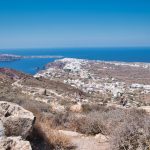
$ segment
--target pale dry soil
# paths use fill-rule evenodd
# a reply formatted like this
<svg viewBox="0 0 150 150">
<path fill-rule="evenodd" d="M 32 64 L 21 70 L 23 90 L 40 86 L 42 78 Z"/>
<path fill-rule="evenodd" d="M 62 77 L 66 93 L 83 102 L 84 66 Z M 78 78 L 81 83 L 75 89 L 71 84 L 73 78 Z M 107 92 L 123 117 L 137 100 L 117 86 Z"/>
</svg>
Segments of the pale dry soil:
<svg viewBox="0 0 150 150">
<path fill-rule="evenodd" d="M 81 134 L 77 132 L 70 131 L 60 130 L 60 132 L 64 134 L 70 138 L 72 143 L 75 147 L 75 150 L 110 150 L 110 146 L 108 140 L 104 140 L 104 139 L 100 137 L 96 138 L 95 136 L 88 136 Z"/>
</svg>

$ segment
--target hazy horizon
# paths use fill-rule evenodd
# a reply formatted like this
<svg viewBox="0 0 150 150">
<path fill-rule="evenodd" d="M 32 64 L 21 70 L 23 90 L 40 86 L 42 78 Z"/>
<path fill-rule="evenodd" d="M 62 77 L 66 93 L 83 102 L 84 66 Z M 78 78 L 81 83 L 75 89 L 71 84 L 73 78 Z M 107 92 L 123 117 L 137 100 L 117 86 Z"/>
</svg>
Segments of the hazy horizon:
<svg viewBox="0 0 150 150">
<path fill-rule="evenodd" d="M 150 46 L 118 46 L 118 47 L 116 46 L 112 47 L 114 46 L 109 46 L 99 47 L 101 46 L 97 47 L 92 46 L 94 47 L 86 47 L 82 46 L 84 47 L 25 47 L 11 48 L 0 48 L 0 50 L 31 50 L 29 49 L 35 50 L 37 49 L 38 50 L 42 49 L 49 50 L 47 49 L 51 50 L 55 49 L 59 50 L 57 49 L 62 50 L 60 49 L 64 50 L 67 49 L 65 50 L 72 49 L 80 49 L 84 50 L 85 48 L 85 50 L 90 49 L 110 49 L 108 50 L 115 49 L 128 49 L 132 48 L 136 50 L 144 48 L 144 49 L 148 49 L 149 51 L 150 47 Z"/>
<path fill-rule="evenodd" d="M 150 1 L 146 0 L 113 0 L 115 1 L 109 0 L 102 1 L 94 0 L 54 0 L 56 1 L 50 0 L 9 0 L 5 1 L 0 1 L 0 49 L 4 49 L 45 48 L 71 48 L 112 47 L 150 47 Z"/>
</svg>

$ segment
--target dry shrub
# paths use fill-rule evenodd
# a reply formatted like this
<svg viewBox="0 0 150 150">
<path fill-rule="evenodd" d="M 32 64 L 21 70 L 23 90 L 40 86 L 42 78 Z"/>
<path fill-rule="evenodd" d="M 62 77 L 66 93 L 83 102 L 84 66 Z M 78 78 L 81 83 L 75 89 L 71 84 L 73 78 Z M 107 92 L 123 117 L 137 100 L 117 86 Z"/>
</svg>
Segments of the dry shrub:
<svg viewBox="0 0 150 150">
<path fill-rule="evenodd" d="M 69 119 L 69 124 L 70 128 L 71 128 L 81 133 L 89 135 L 94 135 L 100 133 L 104 133 L 106 130 L 104 122 L 101 120 L 100 120 L 99 116 L 96 116 L 98 114 L 94 115 L 95 114 L 93 113 L 91 113 L 85 116 L 79 117 L 71 116 Z M 93 118 L 93 114 L 94 116 Z"/>
<path fill-rule="evenodd" d="M 84 134 L 93 135 L 100 133 L 105 134 L 110 134 L 112 128 L 118 123 L 122 120 L 123 116 L 125 116 L 125 111 L 120 109 L 108 108 L 102 106 L 100 107 L 99 107 L 98 111 L 93 111 L 93 109 L 88 113 L 88 112 L 81 114 L 69 112 L 59 113 L 55 113 L 51 119 L 50 118 L 52 125 L 53 128 L 58 127 L 63 127 L 76 131 L 80 132 Z M 91 107 L 93 108 L 93 106 Z"/>
<path fill-rule="evenodd" d="M 100 133 L 107 135 L 110 134 L 111 130 L 120 122 L 122 121 L 123 117 L 125 114 L 124 110 L 118 109 L 106 109 L 102 108 L 101 110 L 97 111 L 93 111 L 89 113 L 79 116 L 81 117 L 74 116 L 76 115 L 69 116 L 69 122 L 70 128 L 75 130 L 84 134 L 93 135 Z"/>
<path fill-rule="evenodd" d="M 83 111 L 83 112 L 88 113 L 92 111 L 100 111 L 101 110 L 102 111 L 104 107 L 100 105 L 96 104 L 84 104 L 82 105 Z"/>
<path fill-rule="evenodd" d="M 65 125 L 69 120 L 69 116 L 72 115 L 67 112 L 63 112 L 65 113 L 56 113 L 54 114 L 54 118 L 52 119 L 53 125 L 54 126 L 61 126 L 65 127 Z"/>
<path fill-rule="evenodd" d="M 98 111 L 91 111 L 90 113 L 82 114 L 80 116 L 73 114 L 69 114 L 66 119 L 62 119 L 65 120 L 61 125 L 65 124 L 64 125 L 73 130 L 80 132 L 84 134 L 93 135 L 100 133 L 104 134 L 105 135 L 111 135 L 114 130 L 115 129 L 119 127 L 121 126 L 119 125 L 130 119 L 134 122 L 139 121 L 137 122 L 141 122 L 140 119 L 145 117 L 146 114 L 145 111 L 133 109 L 124 109 L 114 108 L 116 109 L 110 108 L 103 109 L 105 108 L 103 108 Z"/>
<path fill-rule="evenodd" d="M 55 129 L 57 124 L 58 126 L 59 124 L 59 118 L 56 119 L 56 122 L 58 123 L 54 123 L 54 114 L 42 112 L 40 107 L 40 110 L 39 107 L 28 107 L 28 111 L 29 110 L 36 116 L 36 120 L 32 134 L 28 139 L 31 143 L 33 150 L 50 150 L 48 149 L 57 150 L 62 150 L 73 149 L 73 147 L 69 138 L 61 133 L 60 133 Z M 58 117 L 61 117 L 61 114 L 59 114 Z"/>
<path fill-rule="evenodd" d="M 51 129 L 50 125 L 49 127 L 49 122 L 45 121 L 46 122 L 41 122 L 41 123 L 36 125 L 36 128 L 42 137 L 43 137 L 44 141 L 47 141 L 45 142 L 50 144 L 48 145 L 51 145 L 52 149 L 58 150 L 63 149 L 61 150 L 66 149 L 71 149 L 72 146 L 71 143 L 70 139 L 66 136 L 60 133 L 56 130 Z"/>
<path fill-rule="evenodd" d="M 52 128 L 51 127 L 51 122 L 49 120 L 45 119 L 42 118 L 39 122 L 39 119 L 34 126 L 34 128 L 32 134 L 29 138 L 29 140 L 31 143 L 33 150 L 50 150 L 48 149 L 57 150 L 62 150 L 73 149 L 73 145 L 72 145 L 70 140 L 67 136 L 60 133 L 56 130 Z"/>
<path fill-rule="evenodd" d="M 111 134 L 111 139 L 112 149 L 117 150 L 149 150 L 150 148 L 150 116 L 148 116 L 144 111 L 132 110 L 128 110 L 125 118 L 122 123 L 115 128 L 114 129 Z"/>
<path fill-rule="evenodd" d="M 90 135 L 94 135 L 100 133 L 110 136 L 111 145 L 113 150 L 149 150 L 150 142 L 150 118 L 145 111 L 134 109 L 121 109 L 112 107 L 108 108 L 102 106 L 101 108 L 96 111 L 93 111 L 93 105 L 91 109 L 86 109 L 89 110 L 79 114 L 69 112 L 59 113 L 54 113 L 51 117 L 47 117 L 43 114 L 34 110 L 30 110 L 37 116 L 37 124 L 34 129 L 37 135 L 34 137 L 39 137 L 40 140 L 36 139 L 36 142 L 39 143 L 42 141 L 44 142 L 37 146 L 38 147 L 42 146 L 41 150 L 56 149 L 69 149 L 69 143 L 68 138 L 55 131 L 57 130 L 52 130 L 52 128 L 63 127 L 80 132 L 84 134 Z M 34 150 L 39 150 L 38 148 Z"/>
<path fill-rule="evenodd" d="M 25 100 L 21 102 L 23 103 L 19 104 L 26 109 L 34 113 L 36 114 L 34 115 L 38 115 L 35 113 L 43 113 L 43 112 L 47 113 L 51 113 L 51 106 L 43 102 L 36 101 L 32 100 Z"/>
</svg>

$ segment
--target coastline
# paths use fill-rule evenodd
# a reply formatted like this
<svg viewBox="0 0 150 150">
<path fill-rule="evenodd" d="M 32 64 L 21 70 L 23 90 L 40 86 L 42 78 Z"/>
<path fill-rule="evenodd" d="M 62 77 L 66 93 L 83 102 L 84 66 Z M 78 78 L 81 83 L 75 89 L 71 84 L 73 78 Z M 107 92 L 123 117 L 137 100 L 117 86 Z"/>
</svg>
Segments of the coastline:
<svg viewBox="0 0 150 150">
<path fill-rule="evenodd" d="M 35 58 L 44 58 L 42 59 L 49 58 L 63 58 L 63 56 L 58 56 L 48 55 L 44 56 L 46 55 L 34 56 L 22 56 L 11 54 L 0 54 L 0 63 L 1 61 L 5 62 L 6 60 L 6 62 L 13 61 L 21 59 L 28 59 L 32 58 L 30 59 Z"/>
<path fill-rule="evenodd" d="M 31 49 L 23 51 L 21 50 L 0 50 L 0 55 L 3 54 L 11 55 L 12 54 L 17 56 L 15 60 L 11 59 L 9 60 L 11 61 L 0 61 L 0 67 L 3 67 L 10 68 L 34 75 L 36 73 L 37 73 L 37 68 L 39 68 L 38 70 L 43 70 L 45 67 L 49 62 L 53 62 L 58 59 L 67 58 L 71 58 L 87 60 L 100 62 L 104 62 L 110 64 L 114 64 L 119 66 L 121 65 L 138 67 L 139 66 L 144 66 L 148 69 L 150 62 L 150 48 L 148 49 L 141 48 L 137 48 L 137 50 L 132 48 L 122 49 L 123 48 L 117 49 L 111 48 L 106 51 L 102 48 L 96 49 L 94 48 L 82 49 L 46 49 L 42 48 L 44 49 L 37 49 L 36 51 Z"/>
</svg>

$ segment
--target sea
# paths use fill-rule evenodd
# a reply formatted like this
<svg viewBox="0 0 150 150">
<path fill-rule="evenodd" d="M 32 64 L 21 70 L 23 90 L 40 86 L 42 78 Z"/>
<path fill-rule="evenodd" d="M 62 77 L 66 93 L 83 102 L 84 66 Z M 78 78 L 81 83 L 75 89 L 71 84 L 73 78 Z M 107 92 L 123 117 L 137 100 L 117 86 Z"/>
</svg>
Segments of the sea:
<svg viewBox="0 0 150 150">
<path fill-rule="evenodd" d="M 141 62 L 150 63 L 150 47 L 146 47 L 142 48 L 142 47 L 135 48 L 131 47 L 133 48 L 52 48 L 24 49 L 0 49 L 0 54 L 12 54 L 24 56 L 42 56 L 47 55 L 58 56 L 62 56 L 65 58 L 73 58 L 86 59 L 93 60 L 108 61 L 112 61 L 131 62 Z M 9 62 L 0 62 L 0 67 L 5 67 L 10 68 L 26 73 L 34 75 L 36 73 L 40 70 L 44 69 L 46 64 L 54 61 L 59 58 L 26 58 L 28 59 L 23 59 L 15 61 Z"/>
</svg>

